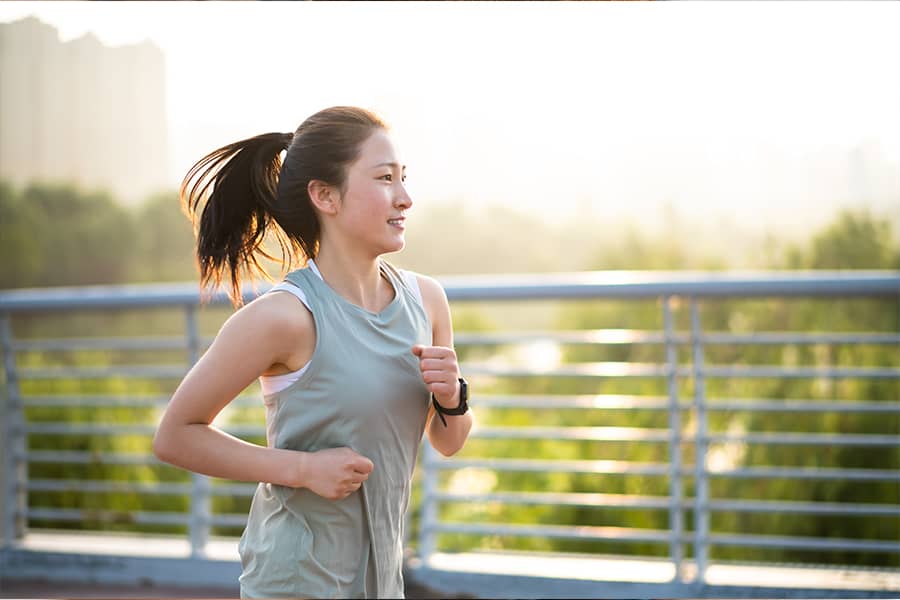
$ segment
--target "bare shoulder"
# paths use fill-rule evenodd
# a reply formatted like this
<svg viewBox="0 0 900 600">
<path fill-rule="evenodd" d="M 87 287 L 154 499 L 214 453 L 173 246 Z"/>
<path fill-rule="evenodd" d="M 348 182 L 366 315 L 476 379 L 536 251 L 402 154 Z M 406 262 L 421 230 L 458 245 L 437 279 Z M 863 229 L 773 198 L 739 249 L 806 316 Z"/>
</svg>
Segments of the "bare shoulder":
<svg viewBox="0 0 900 600">
<path fill-rule="evenodd" d="M 282 341 L 286 347 L 291 347 L 299 339 L 314 333 L 314 322 L 311 314 L 295 296 L 284 292 L 265 293 L 241 308 L 230 317 L 223 328 L 235 329 L 243 333 L 250 339 L 261 335 L 277 348 Z"/>
<path fill-rule="evenodd" d="M 434 345 L 452 347 L 453 343 L 452 322 L 450 307 L 444 288 L 436 279 L 416 273 L 422 297 L 423 304 L 431 322 Z"/>
<path fill-rule="evenodd" d="M 447 310 L 449 306 L 445 291 L 442 285 L 435 279 L 431 277 L 417 273 L 413 273 L 417 279 L 424 304 L 430 316 L 434 317 L 434 315 L 441 311 Z"/>
</svg>

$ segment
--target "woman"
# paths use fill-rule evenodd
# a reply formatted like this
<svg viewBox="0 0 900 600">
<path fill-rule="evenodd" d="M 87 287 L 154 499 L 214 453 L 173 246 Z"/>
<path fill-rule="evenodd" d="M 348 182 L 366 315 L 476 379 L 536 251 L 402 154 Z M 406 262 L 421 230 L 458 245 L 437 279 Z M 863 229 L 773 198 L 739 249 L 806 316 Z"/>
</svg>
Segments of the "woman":
<svg viewBox="0 0 900 600">
<path fill-rule="evenodd" d="M 394 268 L 380 256 L 403 249 L 406 212 L 413 204 L 405 188 L 405 171 L 383 121 L 366 109 L 335 106 L 312 115 L 292 134 L 268 133 L 223 147 L 200 160 L 185 177 L 181 192 L 183 205 L 196 225 L 201 285 L 217 285 L 227 278 L 236 308 L 241 306 L 241 275 L 264 273 L 259 258 L 271 258 L 262 245 L 267 235 L 279 241 L 283 270 L 305 263 L 305 268 L 290 271 L 282 283 L 232 314 L 210 347 L 180 383 L 162 418 L 152 446 L 160 459 L 191 471 L 228 479 L 259 482 L 241 540 L 241 597 L 403 597 L 401 534 L 417 450 L 426 429 L 431 445 L 446 456 L 462 448 L 472 425 L 465 382 L 460 376 L 446 295 L 436 280 Z M 266 408 L 267 448 L 244 442 L 210 425 L 218 413 L 256 378 L 260 379 Z"/>
</svg>

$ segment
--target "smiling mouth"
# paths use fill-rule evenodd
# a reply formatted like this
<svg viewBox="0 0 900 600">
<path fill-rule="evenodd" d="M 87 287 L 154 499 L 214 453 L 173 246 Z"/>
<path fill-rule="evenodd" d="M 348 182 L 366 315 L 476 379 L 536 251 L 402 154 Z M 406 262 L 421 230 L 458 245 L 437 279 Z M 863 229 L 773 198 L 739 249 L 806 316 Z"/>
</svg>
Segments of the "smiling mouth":
<svg viewBox="0 0 900 600">
<path fill-rule="evenodd" d="M 396 219 L 391 219 L 387 221 L 389 225 L 399 226 L 403 226 L 405 222 L 405 218 L 400 218 Z"/>
</svg>

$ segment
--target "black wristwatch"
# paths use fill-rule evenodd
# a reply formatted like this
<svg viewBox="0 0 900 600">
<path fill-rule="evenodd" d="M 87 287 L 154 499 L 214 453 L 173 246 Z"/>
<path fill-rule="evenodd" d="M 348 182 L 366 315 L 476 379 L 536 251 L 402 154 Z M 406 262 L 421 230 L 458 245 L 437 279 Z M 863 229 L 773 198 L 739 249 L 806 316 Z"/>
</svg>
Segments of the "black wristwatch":
<svg viewBox="0 0 900 600">
<path fill-rule="evenodd" d="M 465 414 L 468 410 L 468 406 L 467 402 L 468 396 L 468 385 L 465 379 L 459 378 L 458 380 L 460 384 L 460 400 L 457 407 L 450 409 L 444 407 L 438 402 L 432 393 L 432 402 L 437 413 L 445 427 L 448 426 L 444 415 L 452 415 L 452 416 Z"/>
</svg>

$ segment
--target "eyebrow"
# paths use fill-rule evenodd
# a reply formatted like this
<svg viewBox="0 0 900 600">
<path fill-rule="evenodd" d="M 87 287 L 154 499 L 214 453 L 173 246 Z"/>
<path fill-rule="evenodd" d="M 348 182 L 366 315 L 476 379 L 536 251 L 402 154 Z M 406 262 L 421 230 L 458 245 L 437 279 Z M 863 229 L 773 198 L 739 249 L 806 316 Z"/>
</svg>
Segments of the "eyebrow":
<svg viewBox="0 0 900 600">
<path fill-rule="evenodd" d="M 387 166 L 393 168 L 395 168 L 406 169 L 406 165 L 400 165 L 399 163 L 393 162 L 385 162 L 374 165 L 372 168 L 378 168 L 383 166 Z"/>
</svg>

